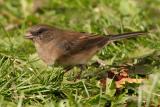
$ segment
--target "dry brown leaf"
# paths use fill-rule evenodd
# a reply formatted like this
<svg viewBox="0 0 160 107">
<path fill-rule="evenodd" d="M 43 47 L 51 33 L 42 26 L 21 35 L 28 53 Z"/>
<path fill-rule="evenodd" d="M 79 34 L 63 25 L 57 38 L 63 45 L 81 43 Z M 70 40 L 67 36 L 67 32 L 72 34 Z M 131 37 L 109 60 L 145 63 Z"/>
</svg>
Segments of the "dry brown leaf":
<svg viewBox="0 0 160 107">
<path fill-rule="evenodd" d="M 141 79 L 129 78 L 123 78 L 120 80 L 115 82 L 116 84 L 117 89 L 118 88 L 122 88 L 126 83 L 135 83 L 139 84 L 143 82 L 144 80 L 145 79 Z"/>
<path fill-rule="evenodd" d="M 135 83 L 139 84 L 143 82 L 144 79 L 142 79 L 130 78 L 128 73 L 128 69 L 122 69 L 119 74 L 118 74 L 112 70 L 108 72 L 107 71 L 108 77 L 100 79 L 100 83 L 102 87 L 105 87 L 106 85 L 106 79 L 109 78 L 113 79 L 115 81 L 116 87 L 117 88 L 123 88 L 126 83 Z"/>
</svg>

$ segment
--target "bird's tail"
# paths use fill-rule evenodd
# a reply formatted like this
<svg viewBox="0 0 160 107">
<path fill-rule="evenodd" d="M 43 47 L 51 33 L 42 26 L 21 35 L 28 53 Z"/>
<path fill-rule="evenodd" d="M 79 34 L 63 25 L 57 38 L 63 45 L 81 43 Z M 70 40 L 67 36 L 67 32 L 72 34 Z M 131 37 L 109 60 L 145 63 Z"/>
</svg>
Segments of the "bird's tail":
<svg viewBox="0 0 160 107">
<path fill-rule="evenodd" d="M 142 35 L 149 33 L 145 31 L 138 31 L 136 32 L 126 33 L 113 35 L 108 36 L 108 40 L 111 41 L 113 41 L 126 38 L 134 37 Z"/>
</svg>

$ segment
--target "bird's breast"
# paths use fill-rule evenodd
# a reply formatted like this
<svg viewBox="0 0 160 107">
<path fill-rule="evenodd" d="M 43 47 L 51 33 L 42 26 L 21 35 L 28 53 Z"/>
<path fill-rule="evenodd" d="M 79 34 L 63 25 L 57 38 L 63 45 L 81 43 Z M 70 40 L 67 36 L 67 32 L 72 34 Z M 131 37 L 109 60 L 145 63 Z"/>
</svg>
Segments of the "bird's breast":
<svg viewBox="0 0 160 107">
<path fill-rule="evenodd" d="M 50 44 L 42 44 L 44 45 L 37 43 L 35 43 L 35 46 L 38 54 L 41 59 L 48 65 L 53 65 L 58 58 L 62 53 L 60 49 L 56 47 L 54 43 Z"/>
</svg>

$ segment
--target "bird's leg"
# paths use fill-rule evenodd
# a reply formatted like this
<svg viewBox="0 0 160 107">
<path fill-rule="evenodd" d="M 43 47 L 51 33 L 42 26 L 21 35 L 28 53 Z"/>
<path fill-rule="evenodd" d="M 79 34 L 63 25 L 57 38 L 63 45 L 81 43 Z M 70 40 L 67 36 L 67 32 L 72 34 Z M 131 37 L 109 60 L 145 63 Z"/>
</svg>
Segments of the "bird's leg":
<svg viewBox="0 0 160 107">
<path fill-rule="evenodd" d="M 81 77 L 81 75 L 82 71 L 86 69 L 86 65 L 80 64 L 82 65 L 78 65 L 78 66 L 80 69 L 80 71 L 76 77 L 76 79 L 80 79 Z"/>
<path fill-rule="evenodd" d="M 73 66 L 66 66 L 65 68 L 64 66 L 64 71 L 65 69 L 64 73 L 66 73 L 70 70 L 73 69 Z"/>
</svg>

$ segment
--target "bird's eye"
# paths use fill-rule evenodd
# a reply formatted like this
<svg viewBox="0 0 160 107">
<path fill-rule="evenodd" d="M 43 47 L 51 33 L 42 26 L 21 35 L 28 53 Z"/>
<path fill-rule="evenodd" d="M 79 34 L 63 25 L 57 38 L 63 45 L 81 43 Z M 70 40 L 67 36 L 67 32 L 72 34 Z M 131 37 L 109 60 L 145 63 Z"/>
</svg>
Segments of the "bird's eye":
<svg viewBox="0 0 160 107">
<path fill-rule="evenodd" d="M 44 31 L 40 30 L 36 33 L 39 34 L 40 34 Z"/>
<path fill-rule="evenodd" d="M 46 31 L 46 29 L 42 28 L 40 29 L 36 32 L 38 35 Z"/>
</svg>

